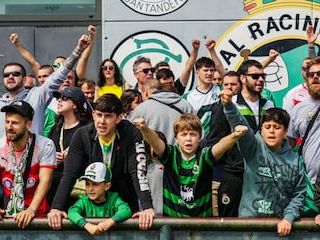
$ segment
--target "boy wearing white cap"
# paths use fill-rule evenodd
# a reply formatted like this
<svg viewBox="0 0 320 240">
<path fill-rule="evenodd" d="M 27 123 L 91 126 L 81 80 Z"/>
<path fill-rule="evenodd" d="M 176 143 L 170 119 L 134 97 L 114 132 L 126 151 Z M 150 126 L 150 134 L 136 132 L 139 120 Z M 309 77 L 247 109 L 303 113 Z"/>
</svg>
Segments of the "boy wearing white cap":
<svg viewBox="0 0 320 240">
<path fill-rule="evenodd" d="M 80 178 L 86 181 L 86 195 L 82 195 L 78 201 L 68 210 L 68 217 L 71 222 L 86 230 L 92 235 L 104 232 L 106 231 L 118 222 L 123 221 L 131 217 L 132 213 L 127 203 L 122 200 L 117 193 L 108 191 L 111 186 L 111 178 L 112 174 L 109 168 L 107 168 L 105 164 L 101 162 L 94 162 L 87 167 L 84 175 Z M 101 217 L 106 218 L 97 225 L 88 222 L 84 217 Z"/>
</svg>

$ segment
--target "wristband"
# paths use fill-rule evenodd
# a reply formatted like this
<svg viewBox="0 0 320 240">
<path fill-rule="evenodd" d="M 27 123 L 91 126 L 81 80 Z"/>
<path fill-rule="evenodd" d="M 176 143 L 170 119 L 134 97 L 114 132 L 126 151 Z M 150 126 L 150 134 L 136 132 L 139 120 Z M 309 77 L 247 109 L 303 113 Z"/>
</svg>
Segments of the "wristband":
<svg viewBox="0 0 320 240">
<path fill-rule="evenodd" d="M 36 215 L 36 210 L 30 206 L 26 209 L 31 211 L 35 214 L 33 215 Z"/>
</svg>

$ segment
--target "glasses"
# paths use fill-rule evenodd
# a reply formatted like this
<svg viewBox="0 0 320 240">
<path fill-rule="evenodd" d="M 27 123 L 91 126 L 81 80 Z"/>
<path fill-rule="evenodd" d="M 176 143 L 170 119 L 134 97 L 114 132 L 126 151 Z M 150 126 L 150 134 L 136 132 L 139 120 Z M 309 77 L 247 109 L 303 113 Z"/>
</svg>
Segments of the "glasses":
<svg viewBox="0 0 320 240">
<path fill-rule="evenodd" d="M 11 75 L 15 77 L 23 76 L 22 75 L 22 73 L 18 71 L 12 71 L 14 72 L 9 72 L 3 73 L 3 77 L 6 78 L 10 76 Z"/>
<path fill-rule="evenodd" d="M 107 70 L 113 71 L 114 70 L 114 66 L 102 66 L 102 69 L 106 71 Z"/>
<path fill-rule="evenodd" d="M 314 72 L 307 72 L 307 76 L 308 78 L 312 78 L 315 77 L 316 74 L 316 77 L 320 78 L 320 71 L 316 71 Z"/>
<path fill-rule="evenodd" d="M 60 99 L 63 101 L 73 100 L 70 98 L 65 96 L 61 96 Z"/>
<path fill-rule="evenodd" d="M 251 79 L 258 80 L 261 76 L 261 78 L 265 80 L 265 79 L 267 75 L 264 73 L 254 73 L 250 74 L 244 74 L 251 77 L 253 78 Z"/>
<path fill-rule="evenodd" d="M 137 70 L 136 73 L 141 72 L 145 73 L 143 74 L 148 74 L 149 72 L 154 73 L 155 72 L 155 68 L 145 68 L 143 69 Z"/>
<path fill-rule="evenodd" d="M 62 64 L 62 63 L 57 62 L 59 63 L 55 63 L 51 65 L 55 68 L 59 68 Z"/>
</svg>

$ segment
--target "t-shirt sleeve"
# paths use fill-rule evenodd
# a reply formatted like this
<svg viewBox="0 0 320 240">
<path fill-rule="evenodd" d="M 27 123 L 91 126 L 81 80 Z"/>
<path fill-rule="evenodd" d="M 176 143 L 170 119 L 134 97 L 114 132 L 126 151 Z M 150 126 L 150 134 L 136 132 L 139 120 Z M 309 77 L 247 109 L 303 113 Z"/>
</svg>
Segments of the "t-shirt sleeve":
<svg viewBox="0 0 320 240">
<path fill-rule="evenodd" d="M 52 140 L 46 138 L 42 142 L 42 138 L 39 143 L 39 144 L 41 148 L 40 165 L 40 167 L 53 168 L 57 167 L 56 166 L 56 149 L 54 144 Z"/>
</svg>

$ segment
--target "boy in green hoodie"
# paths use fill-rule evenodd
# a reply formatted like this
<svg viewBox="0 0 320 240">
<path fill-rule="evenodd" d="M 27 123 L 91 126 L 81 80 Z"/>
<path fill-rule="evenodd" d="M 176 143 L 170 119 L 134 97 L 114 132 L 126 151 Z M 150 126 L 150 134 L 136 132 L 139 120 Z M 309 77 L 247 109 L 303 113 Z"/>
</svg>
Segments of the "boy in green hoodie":
<svg viewBox="0 0 320 240">
<path fill-rule="evenodd" d="M 107 168 L 105 164 L 101 162 L 94 162 L 87 167 L 85 171 L 85 175 L 80 178 L 86 181 L 86 195 L 81 195 L 79 200 L 68 210 L 68 217 L 71 222 L 86 230 L 93 235 L 107 231 L 109 229 L 118 222 L 123 221 L 131 217 L 132 213 L 127 203 L 121 200 L 118 194 L 113 192 L 109 192 L 111 185 L 111 172 L 109 168 Z M 93 224 L 88 222 L 84 217 L 106 218 L 98 224 Z"/>
</svg>

